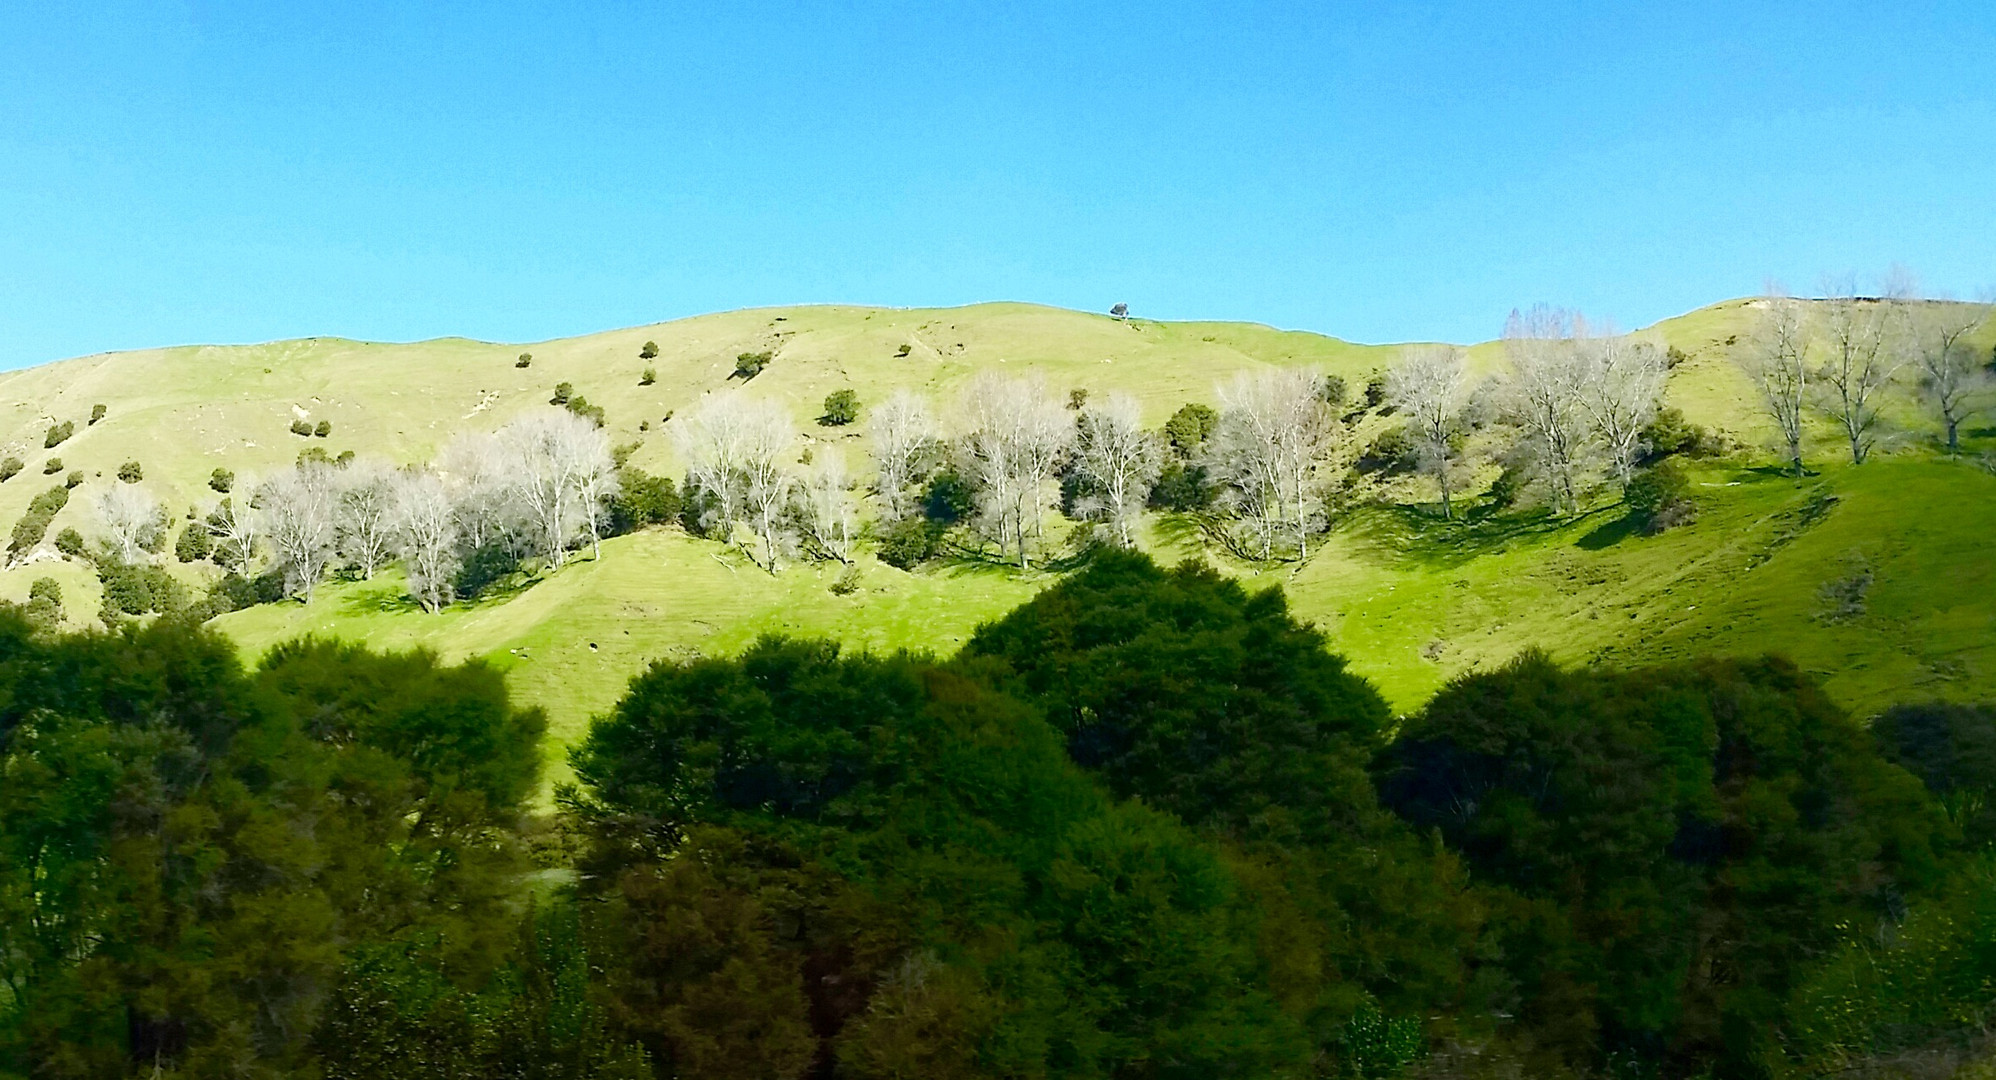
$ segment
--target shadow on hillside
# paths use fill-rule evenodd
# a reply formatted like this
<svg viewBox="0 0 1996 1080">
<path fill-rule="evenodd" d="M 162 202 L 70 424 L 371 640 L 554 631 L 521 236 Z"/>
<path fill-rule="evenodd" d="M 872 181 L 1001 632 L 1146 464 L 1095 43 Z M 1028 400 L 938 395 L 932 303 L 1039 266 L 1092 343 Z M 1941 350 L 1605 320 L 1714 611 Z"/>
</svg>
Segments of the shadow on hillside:
<svg viewBox="0 0 1996 1080">
<path fill-rule="evenodd" d="M 1635 534 L 1637 530 L 1636 523 L 1632 517 L 1625 515 L 1600 525 L 1584 535 L 1576 542 L 1576 546 L 1588 551 L 1597 551 L 1606 549 L 1622 542 Z"/>
<path fill-rule="evenodd" d="M 1569 517 L 1559 517 L 1542 508 L 1504 514 L 1481 506 L 1454 522 L 1444 521 L 1429 511 L 1399 505 L 1366 507 L 1346 518 L 1340 531 L 1376 551 L 1438 567 L 1458 567 L 1485 556 L 1503 553 L 1517 545 L 1539 543 L 1593 522 L 1596 527 L 1582 538 L 1582 547 L 1593 536 L 1599 548 L 1621 539 L 1610 532 L 1622 522 L 1620 503 L 1613 503 Z"/>
<path fill-rule="evenodd" d="M 362 616 L 371 614 L 424 613 L 421 604 L 403 590 L 393 587 L 366 583 L 365 587 L 356 590 L 344 598 L 341 607 L 341 614 L 348 616 Z"/>
</svg>

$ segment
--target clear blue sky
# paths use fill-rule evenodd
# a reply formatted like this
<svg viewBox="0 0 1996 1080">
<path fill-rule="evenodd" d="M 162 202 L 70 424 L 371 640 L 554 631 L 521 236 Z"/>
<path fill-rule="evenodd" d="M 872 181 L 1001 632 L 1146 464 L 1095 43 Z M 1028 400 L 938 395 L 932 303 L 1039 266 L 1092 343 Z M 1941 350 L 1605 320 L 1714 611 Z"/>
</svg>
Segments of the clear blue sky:
<svg viewBox="0 0 1996 1080">
<path fill-rule="evenodd" d="M 1996 4 L 1339 4 L 1170 6 L 823 4 L 56 3 L 0 4 L 0 368 L 107 349 L 332 334 L 393 341 L 452 334 L 522 342 L 741 306 L 818 302 L 930 305 L 1013 298 L 1101 311 L 1120 300 L 1147 317 L 1249 319 L 1369 341 L 1489 338 L 1511 307 L 1545 299 L 1632 327 L 1780 279 L 1804 291 L 1824 274 L 1909 265 L 1930 288 L 1967 294 L 1996 281 Z"/>
</svg>

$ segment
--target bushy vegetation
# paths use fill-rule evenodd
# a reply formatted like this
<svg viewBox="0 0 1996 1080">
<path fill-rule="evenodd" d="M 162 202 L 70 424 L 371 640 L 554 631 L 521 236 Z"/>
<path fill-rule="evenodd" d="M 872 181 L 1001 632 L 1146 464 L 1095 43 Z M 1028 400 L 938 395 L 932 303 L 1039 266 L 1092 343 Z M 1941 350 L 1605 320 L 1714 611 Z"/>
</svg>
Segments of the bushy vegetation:
<svg viewBox="0 0 1996 1080">
<path fill-rule="evenodd" d="M 1949 820 L 1990 784 L 1988 711 L 1920 706 L 1867 733 L 1784 661 L 1713 661 L 1629 671 L 1563 670 L 1536 656 L 1459 680 L 1398 728 L 1377 695 L 1270 591 L 1252 592 L 1207 570 L 1111 551 L 976 636 L 958 657 L 851 654 L 827 642 L 765 638 L 738 657 L 656 662 L 577 747 L 553 827 L 524 818 L 542 718 L 513 707 L 493 670 L 310 640 L 279 646 L 246 672 L 219 638 L 178 618 L 63 637 L 53 581 L 25 611 L 0 611 L 0 1075 L 77 1076 L 979 1077 L 1820 1076 L 1916 1054 L 1949 1061 L 1987 1021 L 1996 950 L 1991 868 Z"/>
<path fill-rule="evenodd" d="M 844 426 L 857 421 L 859 410 L 859 400 L 856 392 L 850 389 L 841 389 L 828 394 L 824 400 L 819 422 L 823 426 Z"/>
<path fill-rule="evenodd" d="M 49 427 L 46 433 L 44 443 L 44 448 L 53 448 L 70 438 L 74 432 L 74 421 L 63 421 Z"/>
<path fill-rule="evenodd" d="M 0 482 L 4 482 L 21 472 L 24 467 L 23 461 L 17 456 L 11 455 L 0 461 Z"/>
</svg>

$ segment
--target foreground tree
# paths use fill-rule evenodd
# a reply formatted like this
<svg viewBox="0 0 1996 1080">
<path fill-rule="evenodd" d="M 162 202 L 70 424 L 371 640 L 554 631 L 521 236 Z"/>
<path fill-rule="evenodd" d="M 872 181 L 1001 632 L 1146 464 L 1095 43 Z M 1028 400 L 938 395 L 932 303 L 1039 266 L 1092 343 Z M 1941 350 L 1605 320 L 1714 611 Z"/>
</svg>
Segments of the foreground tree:
<svg viewBox="0 0 1996 1080">
<path fill-rule="evenodd" d="M 1076 464 L 1095 492 L 1085 510 L 1095 510 L 1106 521 L 1117 544 L 1127 549 L 1134 546 L 1133 528 L 1163 464 L 1159 437 L 1141 427 L 1141 408 L 1135 397 L 1122 391 L 1110 394 L 1102 405 L 1087 408 L 1079 417 Z"/>
<path fill-rule="evenodd" d="M 1321 527 L 1323 511 L 1321 470 L 1335 445 L 1341 428 L 1325 399 L 1320 375 L 1300 368 L 1243 373 L 1219 388 L 1219 422 L 1210 438 L 1208 451 L 1217 479 L 1227 486 L 1227 501 L 1250 526 L 1254 548 L 1262 559 L 1274 558 L 1278 541 L 1285 538 L 1300 558 L 1307 558 L 1309 537 Z"/>
<path fill-rule="evenodd" d="M 1774 422 L 1785 447 L 1785 458 L 1796 477 L 1804 473 L 1802 452 L 1805 412 L 1811 399 L 1812 384 L 1808 342 L 1803 310 L 1799 302 L 1785 296 L 1771 295 L 1757 299 L 1753 326 L 1739 350 L 1733 353 L 1734 361 L 1752 383 L 1767 415 Z"/>
<path fill-rule="evenodd" d="M 1387 373 L 1386 400 L 1406 419 L 1407 429 L 1413 441 L 1417 468 L 1436 482 L 1445 521 L 1452 518 L 1453 473 L 1458 465 L 1461 413 L 1467 399 L 1469 386 L 1463 350 L 1446 344 L 1407 347 Z"/>
<path fill-rule="evenodd" d="M 1959 453 L 1958 431 L 1961 423 L 1976 411 L 1989 387 L 1989 370 L 1965 339 L 1989 318 L 1989 306 L 1942 303 L 1925 304 L 1913 317 L 1912 335 L 1919 369 L 1921 395 L 1943 427 L 1947 452 L 1951 457 Z"/>
<path fill-rule="evenodd" d="M 960 470 L 973 485 L 979 505 L 979 520 L 987 536 L 996 542 L 1001 552 L 1011 547 L 1022 569 L 1029 567 L 1028 539 L 1042 535 L 1044 513 L 1050 501 L 1050 485 L 1073 441 L 1074 425 L 1037 375 L 1010 378 L 986 372 L 975 377 L 962 393 L 961 408 L 966 432 L 960 444 Z"/>
</svg>

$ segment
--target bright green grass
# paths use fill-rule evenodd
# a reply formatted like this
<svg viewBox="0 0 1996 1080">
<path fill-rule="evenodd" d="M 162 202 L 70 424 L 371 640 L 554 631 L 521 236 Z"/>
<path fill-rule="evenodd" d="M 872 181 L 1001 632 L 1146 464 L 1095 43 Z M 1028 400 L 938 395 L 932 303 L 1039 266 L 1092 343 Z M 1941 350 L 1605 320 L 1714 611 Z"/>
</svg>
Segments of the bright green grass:
<svg viewBox="0 0 1996 1080">
<path fill-rule="evenodd" d="M 48 479 L 39 466 L 49 453 L 90 476 L 55 524 L 90 529 L 88 502 L 125 459 L 142 461 L 149 486 L 177 511 L 213 501 L 204 481 L 218 464 L 245 476 L 286 466 L 305 445 L 376 453 L 398 462 L 424 459 L 458 430 L 488 429 L 543 401 L 559 380 L 606 408 L 614 439 L 641 442 L 635 461 L 656 471 L 675 472 L 664 416 L 718 392 L 780 399 L 813 442 L 843 446 L 860 466 L 866 426 L 827 430 L 808 423 L 829 391 L 850 386 L 869 404 L 901 385 L 927 390 L 940 405 L 976 370 L 1040 371 L 1054 391 L 1136 392 L 1153 424 L 1242 369 L 1302 363 L 1344 376 L 1355 389 L 1392 359 L 1392 350 L 1242 324 L 1126 322 L 1032 305 L 996 304 L 933 311 L 821 307 L 736 312 L 522 347 L 453 340 L 389 346 L 325 339 L 236 347 L 200 347 L 86 358 L 0 376 L 0 432 L 29 468 L 0 487 L 0 523 L 10 524 Z M 1822 474 L 1798 481 L 1743 467 L 1761 453 L 1698 468 L 1699 521 L 1656 538 L 1626 536 L 1609 504 L 1570 522 L 1531 518 L 1446 526 L 1420 510 L 1373 507 L 1344 522 L 1306 567 L 1258 572 L 1217 558 L 1165 522 L 1146 543 L 1165 561 L 1201 557 L 1260 586 L 1278 584 L 1400 711 L 1412 711 L 1450 676 L 1540 646 L 1564 661 L 1630 663 L 1708 653 L 1785 652 L 1822 677 L 1838 699 L 1863 712 L 1915 697 L 1996 698 L 1996 477 L 1909 445 L 1861 468 L 1835 467 L 1840 445 L 1818 424 L 1809 453 Z M 505 670 L 518 696 L 549 711 L 555 779 L 565 749 L 649 659 L 734 652 L 761 633 L 824 634 L 862 648 L 953 651 L 980 622 L 1000 616 L 1054 578 L 984 565 L 908 574 L 867 560 L 858 592 L 834 596 L 835 571 L 794 565 L 773 578 L 711 543 L 664 530 L 606 541 L 600 561 L 584 557 L 521 592 L 427 616 L 400 598 L 400 577 L 325 585 L 311 604 L 266 605 L 217 620 L 251 654 L 302 632 L 488 659 Z M 1702 309 L 1652 329 L 1692 358 L 1673 373 L 1667 396 L 1692 418 L 1758 448 L 1770 434 L 1726 355 L 1726 342 L 1746 326 L 1738 301 Z M 72 624 L 87 625 L 100 601 L 87 568 L 56 560 L 0 571 L 0 599 L 22 599 L 38 575 L 62 581 Z M 1821 620 L 1823 584 L 1853 574 L 1861 559 L 1875 577 L 1864 615 L 1839 624 Z M 769 349 L 777 359 L 751 384 L 729 380 L 735 353 Z M 40 449 L 48 422 L 76 418 L 79 434 L 52 452 Z M 331 439 L 299 439 L 285 429 L 298 415 L 334 424 Z M 1480 370 L 1498 364 L 1501 350 L 1487 343 L 1471 351 Z M 105 422 L 82 427 L 94 402 L 110 406 Z M 655 361 L 636 356 L 646 339 L 661 346 Z M 644 366 L 658 369 L 656 385 L 637 385 Z M 512 366 L 521 350 L 535 354 L 530 369 Z"/>
</svg>

